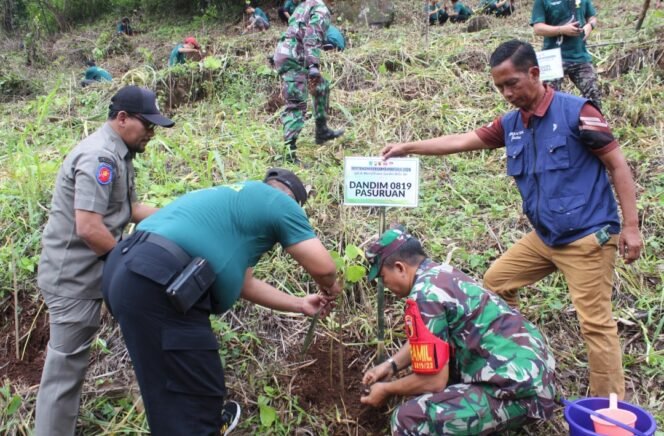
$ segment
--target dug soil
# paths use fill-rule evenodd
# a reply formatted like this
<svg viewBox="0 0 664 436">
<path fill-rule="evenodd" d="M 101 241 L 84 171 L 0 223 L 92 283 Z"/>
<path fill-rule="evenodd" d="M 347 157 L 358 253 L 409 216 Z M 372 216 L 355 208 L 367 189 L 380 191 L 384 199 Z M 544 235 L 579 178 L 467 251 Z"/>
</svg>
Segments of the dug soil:
<svg viewBox="0 0 664 436">
<path fill-rule="evenodd" d="M 4 356 L 0 365 L 0 381 L 9 379 L 12 385 L 23 385 L 34 386 L 39 383 L 44 362 L 46 346 L 48 342 L 49 332 L 48 318 L 46 312 L 46 307 L 41 305 L 41 303 L 30 298 L 20 298 L 19 305 L 21 312 L 19 316 L 19 355 L 16 357 L 16 334 L 14 324 L 13 304 L 3 304 L 4 309 L 0 315 L 2 328 L 0 338 L 0 355 Z"/>
<path fill-rule="evenodd" d="M 293 363 L 301 361 L 303 366 L 297 368 L 297 377 L 291 393 L 298 396 L 300 406 L 313 414 L 328 416 L 333 424 L 328 429 L 329 433 L 335 435 L 351 434 L 356 435 L 382 435 L 389 434 L 389 409 L 385 406 L 379 409 L 361 404 L 360 399 L 363 386 L 361 382 L 365 365 L 369 360 L 372 350 L 364 349 L 354 346 L 344 346 L 334 340 L 332 353 L 330 353 L 331 341 L 327 338 L 322 339 L 319 337 L 306 353 L 292 358 Z M 339 352 L 343 348 L 343 384 L 339 370 Z"/>
</svg>

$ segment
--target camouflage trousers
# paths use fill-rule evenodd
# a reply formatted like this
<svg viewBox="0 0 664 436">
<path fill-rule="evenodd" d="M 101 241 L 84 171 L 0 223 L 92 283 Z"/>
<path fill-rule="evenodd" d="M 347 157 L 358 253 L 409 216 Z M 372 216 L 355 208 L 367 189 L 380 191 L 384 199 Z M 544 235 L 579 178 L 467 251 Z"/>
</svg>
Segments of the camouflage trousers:
<svg viewBox="0 0 664 436">
<path fill-rule="evenodd" d="M 599 87 L 596 73 L 592 63 L 569 63 L 565 62 L 563 65 L 564 74 L 569 77 L 584 97 L 590 100 L 601 110 L 601 93 Z M 548 82 L 555 90 L 560 90 L 563 78 Z"/>
<path fill-rule="evenodd" d="M 317 83 L 310 82 L 308 78 L 308 72 L 304 67 L 299 67 L 294 69 L 290 69 L 281 73 L 282 81 L 282 96 L 287 103 L 281 116 L 281 120 L 284 130 L 284 138 L 286 142 L 297 139 L 304 125 L 307 108 L 307 104 L 308 92 L 311 91 L 312 95 L 314 118 L 318 120 L 327 118 L 327 114 L 329 103 L 329 82 L 322 77 Z"/>
<path fill-rule="evenodd" d="M 532 420 L 528 415 L 528 411 L 534 401 L 538 401 L 538 397 L 531 397 L 515 400 L 504 400 L 495 398 L 491 395 L 498 387 L 487 384 L 459 384 L 450 385 L 442 391 L 432 394 L 427 394 L 416 397 L 398 407 L 393 414 L 391 425 L 393 435 L 405 436 L 426 435 L 485 435 L 517 428 Z M 543 398 L 543 402 L 552 402 Z"/>
</svg>

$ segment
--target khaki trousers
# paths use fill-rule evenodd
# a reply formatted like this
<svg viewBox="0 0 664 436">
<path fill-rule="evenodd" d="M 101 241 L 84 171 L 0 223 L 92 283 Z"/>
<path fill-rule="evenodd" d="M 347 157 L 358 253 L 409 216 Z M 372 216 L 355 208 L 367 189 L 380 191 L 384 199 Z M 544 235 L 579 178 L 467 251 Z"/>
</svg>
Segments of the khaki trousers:
<svg viewBox="0 0 664 436">
<path fill-rule="evenodd" d="M 600 246 L 594 233 L 564 246 L 552 247 L 545 245 L 535 232 L 531 231 L 494 262 L 484 276 L 484 286 L 502 297 L 512 307 L 518 308 L 518 289 L 538 281 L 556 270 L 561 270 L 567 282 L 572 302 L 576 310 L 587 349 L 590 374 L 590 395 L 608 397 L 608 393 L 615 392 L 622 400 L 625 392 L 624 374 L 622 368 L 622 354 L 617 333 L 617 325 L 612 316 L 611 297 L 618 236 L 614 234 L 607 243 Z"/>
<path fill-rule="evenodd" d="M 45 361 L 36 403 L 35 436 L 73 436 L 75 432 L 82 389 L 88 365 L 91 345 L 100 327 L 100 312 L 102 303 L 102 299 L 78 299 L 59 296 L 42 290 L 42 294 L 49 310 L 50 324 L 50 334 Z"/>
</svg>

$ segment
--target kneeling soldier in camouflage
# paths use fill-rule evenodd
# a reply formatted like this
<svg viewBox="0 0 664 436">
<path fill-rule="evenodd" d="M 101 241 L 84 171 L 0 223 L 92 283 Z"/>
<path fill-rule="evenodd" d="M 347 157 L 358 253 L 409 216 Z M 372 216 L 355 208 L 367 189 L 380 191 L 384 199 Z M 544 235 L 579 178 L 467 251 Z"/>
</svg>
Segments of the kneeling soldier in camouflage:
<svg viewBox="0 0 664 436">
<path fill-rule="evenodd" d="M 394 411 L 392 418 L 392 435 L 450 434 L 487 434 L 518 427 L 531 420 L 547 419 L 552 415 L 554 391 L 554 359 L 541 334 L 536 327 L 494 294 L 483 289 L 470 277 L 448 265 L 435 263 L 426 256 L 419 241 L 401 228 L 387 230 L 365 253 L 372 265 L 369 275 L 370 281 L 380 275 L 384 283 L 397 297 L 406 298 L 404 322 L 408 342 L 391 358 L 366 372 L 362 381 L 371 388 L 360 400 L 365 404 L 380 406 L 393 394 L 412 397 Z M 391 380 L 401 370 L 411 365 L 412 373 L 404 377 Z"/>
</svg>

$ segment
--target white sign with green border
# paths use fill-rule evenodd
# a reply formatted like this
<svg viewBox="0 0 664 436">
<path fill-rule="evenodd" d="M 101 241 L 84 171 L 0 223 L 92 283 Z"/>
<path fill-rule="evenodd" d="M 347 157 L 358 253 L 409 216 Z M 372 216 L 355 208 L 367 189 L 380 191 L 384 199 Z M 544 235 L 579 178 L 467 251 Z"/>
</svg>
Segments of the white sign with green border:
<svg viewBox="0 0 664 436">
<path fill-rule="evenodd" d="M 393 158 L 386 161 L 378 157 L 346 157 L 344 163 L 344 204 L 358 206 L 417 207 L 419 194 L 419 158 Z"/>
</svg>

